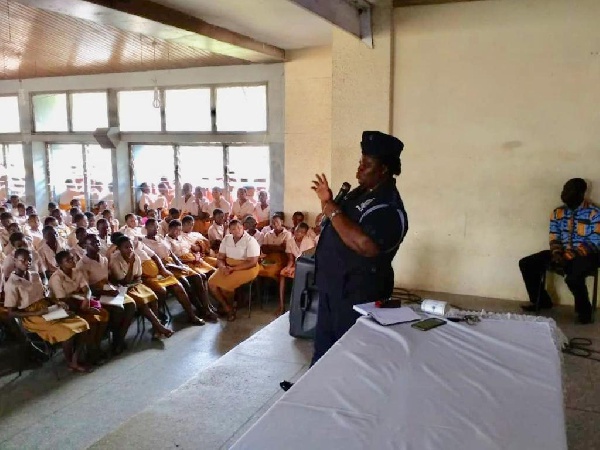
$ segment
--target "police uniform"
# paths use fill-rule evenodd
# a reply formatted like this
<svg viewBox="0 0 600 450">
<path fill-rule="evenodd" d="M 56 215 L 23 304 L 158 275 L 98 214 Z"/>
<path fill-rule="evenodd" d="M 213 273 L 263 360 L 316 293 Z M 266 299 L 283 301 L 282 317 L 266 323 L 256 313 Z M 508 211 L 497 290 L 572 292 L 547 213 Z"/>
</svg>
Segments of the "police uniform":
<svg viewBox="0 0 600 450">
<path fill-rule="evenodd" d="M 313 364 L 354 324 L 359 316 L 353 309 L 352 305 L 385 299 L 391 296 L 394 285 L 394 276 L 392 261 L 408 229 L 407 215 L 393 177 L 371 191 L 360 186 L 348 194 L 338 207 L 342 212 L 362 229 L 379 247 L 380 253 L 374 257 L 365 257 L 358 254 L 345 245 L 331 223 L 326 224 L 322 230 L 316 252 L 316 281 L 319 291 L 319 304 Z M 377 132 L 363 132 L 363 154 L 375 157 L 385 162 L 395 158 L 397 165 L 403 145 L 397 138 Z"/>
</svg>

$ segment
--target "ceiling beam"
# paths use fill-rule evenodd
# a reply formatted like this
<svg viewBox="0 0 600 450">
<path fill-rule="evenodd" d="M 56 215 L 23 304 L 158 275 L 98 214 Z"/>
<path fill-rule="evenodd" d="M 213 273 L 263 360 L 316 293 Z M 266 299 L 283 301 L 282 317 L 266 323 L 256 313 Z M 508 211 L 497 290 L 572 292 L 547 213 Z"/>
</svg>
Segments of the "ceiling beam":
<svg viewBox="0 0 600 450">
<path fill-rule="evenodd" d="M 247 36 L 208 23 L 198 18 L 149 0 L 14 0 L 25 5 L 83 19 L 156 38 L 252 62 L 263 62 L 284 61 L 286 53 L 283 49 L 257 41 Z"/>
<path fill-rule="evenodd" d="M 456 3 L 476 1 L 483 1 L 481 0 L 394 0 L 394 7 L 422 6 L 425 5 L 436 5 L 441 4 Z"/>
<path fill-rule="evenodd" d="M 364 41 L 368 46 L 372 47 L 371 9 L 372 5 L 364 0 L 289 0 L 292 2 L 306 9 Z"/>
</svg>

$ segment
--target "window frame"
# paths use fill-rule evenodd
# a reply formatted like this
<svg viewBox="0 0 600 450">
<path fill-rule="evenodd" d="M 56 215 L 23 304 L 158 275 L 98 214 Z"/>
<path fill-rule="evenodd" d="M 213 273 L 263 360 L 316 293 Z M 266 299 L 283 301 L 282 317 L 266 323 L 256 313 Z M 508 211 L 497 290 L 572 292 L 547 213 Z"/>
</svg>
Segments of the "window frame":
<svg viewBox="0 0 600 450">
<path fill-rule="evenodd" d="M 71 145 L 78 145 L 81 151 L 83 175 L 84 179 L 84 198 L 87 210 L 92 211 L 94 205 L 91 202 L 90 187 L 91 187 L 89 174 L 88 173 L 88 164 L 87 157 L 88 147 L 92 145 L 97 146 L 97 143 L 84 142 L 67 141 L 53 142 L 45 142 L 45 155 L 46 159 L 45 170 L 47 189 L 48 202 L 55 202 L 58 206 L 60 197 L 54 190 L 54 186 L 52 183 L 51 165 L 52 159 L 52 146 Z M 114 196 L 113 201 L 115 211 L 118 205 L 118 197 Z M 115 164 L 114 156 L 111 151 L 111 167 Z M 114 191 L 115 181 L 111 171 L 112 184 Z"/>
<path fill-rule="evenodd" d="M 94 89 L 84 90 L 79 89 L 75 90 L 45 91 L 37 91 L 29 93 L 29 109 L 31 120 L 31 126 L 32 134 L 43 135 L 77 135 L 79 136 L 93 134 L 95 130 L 85 131 L 73 131 L 73 107 L 72 94 L 98 93 L 102 93 L 106 94 L 107 102 L 106 114 L 108 123 L 110 124 L 109 108 L 110 110 L 109 101 L 110 103 L 108 89 Z M 36 123 L 35 111 L 33 101 L 33 96 L 46 95 L 59 95 L 62 94 L 66 94 L 67 120 L 67 125 L 68 131 L 38 131 L 36 128 Z"/>
<path fill-rule="evenodd" d="M 17 93 L 2 93 L 1 95 L 0 93 L 0 98 L 11 97 L 15 97 L 17 100 L 17 111 L 19 126 L 19 131 L 7 132 L 0 132 L 0 136 L 8 136 L 12 135 L 21 134 L 22 133 L 21 118 L 21 114 L 19 102 L 19 94 Z"/>
</svg>

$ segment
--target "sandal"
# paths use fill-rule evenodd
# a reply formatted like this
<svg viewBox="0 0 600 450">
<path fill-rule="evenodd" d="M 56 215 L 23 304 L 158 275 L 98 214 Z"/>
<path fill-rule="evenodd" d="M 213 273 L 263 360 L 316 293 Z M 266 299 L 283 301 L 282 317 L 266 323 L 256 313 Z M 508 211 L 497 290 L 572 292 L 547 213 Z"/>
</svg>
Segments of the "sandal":
<svg viewBox="0 0 600 450">
<path fill-rule="evenodd" d="M 196 316 L 193 316 L 195 317 L 189 319 L 189 323 L 192 325 L 201 326 L 205 325 L 206 322 L 203 319 Z"/>
</svg>

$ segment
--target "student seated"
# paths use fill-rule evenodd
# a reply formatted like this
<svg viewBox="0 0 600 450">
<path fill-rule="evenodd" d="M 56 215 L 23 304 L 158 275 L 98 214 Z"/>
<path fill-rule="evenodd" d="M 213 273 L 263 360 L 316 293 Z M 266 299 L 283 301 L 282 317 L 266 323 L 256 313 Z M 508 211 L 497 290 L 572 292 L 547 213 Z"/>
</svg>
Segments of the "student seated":
<svg viewBox="0 0 600 450">
<path fill-rule="evenodd" d="M 297 211 L 293 213 L 292 218 L 292 227 L 289 227 L 291 231 L 295 230 L 298 225 L 303 222 L 305 222 L 305 218 L 304 213 L 300 212 L 301 211 Z"/>
<path fill-rule="evenodd" d="M 140 184 L 139 188 L 141 192 L 140 197 L 138 204 L 138 211 L 142 216 L 146 216 L 147 210 L 153 206 L 154 200 L 153 196 L 152 196 L 150 188 L 146 182 Z"/>
<path fill-rule="evenodd" d="M 76 267 L 84 276 L 93 296 L 97 298 L 104 296 L 114 297 L 118 295 L 118 290 L 113 286 L 109 284 L 109 264 L 108 259 L 100 254 L 100 242 L 98 236 L 91 234 L 87 234 L 85 240 L 85 245 L 86 253 L 77 264 Z M 135 315 L 136 308 L 134 300 L 130 296 L 125 296 L 123 307 L 111 305 L 102 305 L 110 314 L 108 327 L 112 334 L 112 353 L 115 355 L 121 354 L 126 347 L 125 341 L 125 337 Z"/>
<path fill-rule="evenodd" d="M 169 208 L 169 213 L 165 219 L 161 221 L 159 226 L 158 233 L 163 237 L 167 235 L 168 233 L 168 228 L 170 221 L 174 220 L 178 220 L 180 216 L 180 211 L 176 208 L 171 208 L 170 210 Z"/>
<path fill-rule="evenodd" d="M 268 225 L 270 220 L 270 207 L 268 203 L 268 193 L 265 191 L 260 191 L 258 195 L 258 202 L 255 207 L 254 211 L 254 215 L 257 221 L 257 227 L 260 231 L 264 227 Z"/>
<path fill-rule="evenodd" d="M 209 207 L 209 203 L 204 197 L 203 189 L 201 186 L 197 186 L 194 190 L 195 201 L 198 206 L 198 213 L 197 217 L 202 221 L 206 221 L 210 218 Z"/>
<path fill-rule="evenodd" d="M 200 233 L 193 231 L 195 221 L 193 217 L 188 215 L 184 217 L 181 221 L 179 230 L 176 225 L 174 230 L 170 225 L 169 235 L 172 249 L 175 254 L 182 262 L 190 267 L 197 272 L 203 275 L 210 275 L 216 268 L 204 260 L 205 255 L 210 255 L 210 242 Z"/>
<path fill-rule="evenodd" d="M 46 272 L 46 277 L 49 279 L 54 272 L 59 269 L 56 260 L 56 256 L 60 251 L 67 250 L 59 243 L 57 231 L 51 226 L 47 226 L 43 228 L 44 243 L 39 247 L 38 252 L 41 262 L 45 268 Z"/>
<path fill-rule="evenodd" d="M 565 276 L 565 282 L 574 296 L 575 308 L 580 324 L 590 323 L 592 318 L 592 309 L 585 280 L 586 275 L 598 269 L 600 249 L 600 209 L 586 200 L 587 183 L 581 178 L 569 179 L 564 186 L 561 195 L 563 205 L 553 211 L 550 222 L 549 249 L 526 257 L 519 261 L 519 266 L 529 296 L 530 304 L 522 307 L 525 311 L 536 311 L 536 303 L 539 294 L 541 308 L 551 308 L 553 303 L 541 280 L 546 271 L 550 269 Z"/>
<path fill-rule="evenodd" d="M 153 205 L 153 209 L 157 210 L 157 219 L 161 219 L 168 214 L 169 204 L 170 203 L 168 195 L 168 189 L 165 183 L 160 182 L 157 187 L 159 192 L 155 199 Z"/>
<path fill-rule="evenodd" d="M 11 223 L 14 223 L 13 216 L 10 212 L 6 211 L 0 214 L 0 222 L 1 226 L 0 231 L 0 243 L 4 249 L 8 245 L 9 241 L 10 234 L 8 228 Z"/>
<path fill-rule="evenodd" d="M 64 302 L 69 306 L 69 310 L 73 311 L 85 320 L 90 328 L 88 335 L 89 339 L 87 343 L 89 362 L 96 365 L 106 359 L 106 355 L 101 350 L 101 342 L 106 330 L 109 319 L 109 312 L 104 309 L 99 301 L 91 299 L 91 292 L 83 272 L 77 269 L 75 260 L 72 254 L 67 250 L 57 253 L 56 259 L 59 269 L 50 277 L 49 284 L 51 295 L 55 302 Z"/>
<path fill-rule="evenodd" d="M 157 296 L 153 291 L 142 283 L 142 264 L 139 256 L 135 254 L 131 240 L 126 236 L 121 236 L 116 243 L 118 249 L 112 255 L 109 263 L 111 278 L 111 282 L 124 286 L 128 286 L 127 295 L 134 299 L 136 305 L 145 317 L 149 319 L 153 327 L 153 339 L 158 340 L 164 338 L 170 338 L 174 332 L 161 324 L 157 316 L 158 314 Z"/>
<path fill-rule="evenodd" d="M 97 234 L 96 223 L 96 217 L 92 212 L 88 211 L 84 213 L 84 214 L 87 219 L 88 224 L 87 228 L 87 232 Z"/>
<path fill-rule="evenodd" d="M 260 246 L 263 244 L 264 236 L 262 232 L 257 229 L 257 223 L 256 219 L 252 216 L 248 215 L 244 220 L 243 225 L 246 232 L 251 236 L 256 239 Z"/>
<path fill-rule="evenodd" d="M 54 302 L 46 298 L 43 284 L 38 274 L 30 270 L 31 262 L 31 254 L 29 250 L 21 248 L 15 251 L 15 268 L 9 277 L 5 285 L 5 295 L 4 306 L 8 309 L 9 317 L 22 318 L 23 327 L 28 331 L 35 333 L 42 339 L 51 344 L 62 343 L 64 356 L 71 371 L 87 373 L 90 369 L 79 363 L 79 354 L 89 328 L 88 323 L 81 317 L 73 315 L 67 318 L 51 321 L 46 321 L 42 316 L 48 313 L 48 308 L 54 303 L 69 311 L 68 305 L 63 302 Z"/>
<path fill-rule="evenodd" d="M 7 254 L 2 263 L 2 271 L 7 279 L 14 270 L 15 268 L 14 259 L 15 251 L 20 248 L 30 250 L 32 259 L 31 270 L 32 270 L 38 273 L 43 284 L 46 284 L 45 268 L 42 263 L 39 254 L 31 248 L 31 244 L 25 237 L 23 233 L 17 232 L 10 235 L 10 245 L 14 250 Z"/>
<path fill-rule="evenodd" d="M 86 229 L 82 227 L 80 227 L 75 230 L 76 240 L 77 240 L 76 244 L 71 247 L 70 251 L 76 262 L 78 262 L 85 254 L 85 239 L 88 233 Z"/>
<path fill-rule="evenodd" d="M 218 252 L 221 243 L 227 231 L 224 224 L 225 218 L 225 213 L 219 209 L 215 209 L 213 213 L 213 222 L 208 231 L 208 236 L 210 247 L 214 252 Z"/>
<path fill-rule="evenodd" d="M 209 204 L 208 208 L 208 212 L 213 218 L 217 209 L 221 210 L 224 214 L 229 215 L 231 210 L 231 206 L 227 200 L 222 197 L 222 189 L 218 187 L 214 187 L 212 190 L 213 201 Z"/>
<path fill-rule="evenodd" d="M 113 217 L 113 212 L 109 209 L 105 209 L 102 213 L 102 218 L 104 218 L 108 223 L 109 224 L 111 233 L 119 230 L 119 221 Z"/>
<path fill-rule="evenodd" d="M 107 219 L 102 218 L 97 221 L 96 225 L 97 233 L 100 245 L 100 252 L 103 256 L 107 256 L 107 252 L 110 247 L 112 243 L 110 239 L 111 235 L 110 225 Z"/>
<path fill-rule="evenodd" d="M 36 249 L 40 246 L 43 240 L 43 236 L 42 231 L 40 227 L 40 220 L 38 214 L 32 214 L 28 216 L 27 225 L 25 229 L 25 235 L 31 238 L 33 244 L 33 248 Z"/>
<path fill-rule="evenodd" d="M 14 217 L 14 219 L 19 225 L 23 225 L 25 224 L 27 219 L 26 208 L 25 204 L 24 204 L 20 202 L 17 205 L 17 213 Z"/>
<path fill-rule="evenodd" d="M 261 247 L 261 253 L 265 255 L 260 266 L 259 276 L 278 280 L 280 272 L 284 267 L 287 261 L 285 253 L 287 245 L 287 241 L 292 238 L 291 233 L 284 228 L 282 218 L 277 214 L 272 217 L 272 230 L 265 234 L 263 238 L 263 244 Z"/>
<path fill-rule="evenodd" d="M 75 232 L 76 232 L 77 228 L 82 228 L 86 231 L 88 226 L 88 221 L 86 216 L 82 213 L 78 213 L 73 216 L 73 220 L 72 225 L 73 231 L 69 235 L 67 241 L 67 247 L 72 248 L 77 245 L 78 240 Z"/>
<path fill-rule="evenodd" d="M 59 237 L 65 242 L 66 242 L 71 231 L 68 227 L 63 220 L 63 217 L 60 209 L 56 209 L 51 212 L 51 216 L 56 219 L 56 225 L 55 227 Z"/>
<path fill-rule="evenodd" d="M 11 244 L 10 241 L 10 236 L 11 236 L 16 233 L 20 233 L 24 235 L 24 239 L 28 241 L 31 246 L 31 248 L 33 244 L 31 239 L 22 233 L 21 228 L 19 224 L 15 222 L 12 223 L 7 226 L 7 230 L 9 237 L 9 242 L 3 249 L 3 251 L 5 255 L 11 253 L 14 249 Z"/>
<path fill-rule="evenodd" d="M 208 290 L 204 277 L 188 266 L 183 264 L 173 252 L 171 245 L 168 241 L 168 238 L 164 238 L 157 234 L 157 222 L 153 219 L 149 219 L 146 225 L 146 237 L 142 239 L 142 243 L 148 247 L 155 254 L 158 259 L 157 263 L 169 270 L 185 289 L 189 296 L 188 302 L 191 300 L 195 305 L 199 315 L 208 321 L 214 322 L 218 319 L 212 310 L 208 296 Z M 179 220 L 175 220 L 170 223 L 175 224 Z"/>
<path fill-rule="evenodd" d="M 82 213 L 82 211 L 77 207 L 73 207 L 69 209 L 69 214 L 65 217 L 64 222 L 67 227 L 72 227 L 74 223 L 74 217 L 78 214 Z"/>
<path fill-rule="evenodd" d="M 295 267 L 296 259 L 306 251 L 312 249 L 315 245 L 313 240 L 307 235 L 309 227 L 306 223 L 301 222 L 296 228 L 292 239 L 288 239 L 286 246 L 287 264 L 281 271 L 280 274 L 279 298 L 280 304 L 278 315 L 284 314 L 285 308 L 285 303 L 284 299 L 285 295 L 285 286 L 286 278 L 295 278 Z"/>
<path fill-rule="evenodd" d="M 259 271 L 258 261 L 260 254 L 260 247 L 256 241 L 244 231 L 242 224 L 237 220 L 232 220 L 229 225 L 229 234 L 225 236 L 220 246 L 217 263 L 217 270 L 209 279 L 208 283 L 212 294 L 220 303 L 227 315 L 227 320 L 233 322 L 236 318 L 236 306 L 232 301 L 237 288 L 257 278 Z"/>
<path fill-rule="evenodd" d="M 247 192 L 245 188 L 239 188 L 237 191 L 237 199 L 232 206 L 230 215 L 230 219 L 236 218 L 241 221 L 247 216 L 254 214 L 254 204 L 250 202 L 247 198 Z"/>
<path fill-rule="evenodd" d="M 138 223 L 136 215 L 130 213 L 125 215 L 125 221 L 126 223 L 119 231 L 131 239 L 142 236 L 141 230 L 138 226 Z"/>
</svg>

